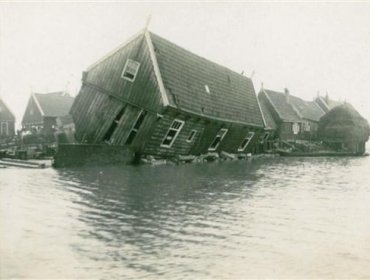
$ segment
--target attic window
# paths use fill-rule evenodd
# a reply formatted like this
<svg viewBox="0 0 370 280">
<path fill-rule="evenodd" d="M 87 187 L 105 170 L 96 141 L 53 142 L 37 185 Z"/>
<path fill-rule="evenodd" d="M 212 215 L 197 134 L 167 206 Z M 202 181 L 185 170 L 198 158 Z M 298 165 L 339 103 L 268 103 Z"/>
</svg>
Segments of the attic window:
<svg viewBox="0 0 370 280">
<path fill-rule="evenodd" d="M 128 80 L 128 81 L 133 82 L 135 79 L 139 69 L 140 65 L 140 63 L 136 61 L 129 59 L 127 59 L 126 63 L 122 72 L 121 78 Z"/>
<path fill-rule="evenodd" d="M 210 151 L 214 151 L 216 150 L 223 139 L 228 131 L 228 129 L 222 128 L 217 134 L 213 141 L 208 150 Z"/>
<path fill-rule="evenodd" d="M 205 85 L 205 89 L 208 94 L 210 94 L 210 90 L 208 85 Z"/>
<path fill-rule="evenodd" d="M 243 152 L 246 148 L 254 136 L 255 133 L 253 132 L 248 132 L 247 136 L 244 138 L 238 149 L 239 152 Z"/>
<path fill-rule="evenodd" d="M 177 119 L 175 119 L 172 123 L 166 134 L 166 135 L 163 140 L 161 146 L 162 147 L 170 148 L 174 142 L 181 130 L 184 124 L 184 121 Z"/>
</svg>

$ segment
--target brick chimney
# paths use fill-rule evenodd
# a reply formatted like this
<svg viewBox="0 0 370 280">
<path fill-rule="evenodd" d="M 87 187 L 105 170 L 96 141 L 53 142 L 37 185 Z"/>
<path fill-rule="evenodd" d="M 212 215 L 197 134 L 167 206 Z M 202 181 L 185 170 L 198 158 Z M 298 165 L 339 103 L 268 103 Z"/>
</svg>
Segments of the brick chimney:
<svg viewBox="0 0 370 280">
<path fill-rule="evenodd" d="M 288 89 L 286 87 L 284 90 L 285 98 L 287 103 L 290 103 L 290 94 Z"/>
</svg>

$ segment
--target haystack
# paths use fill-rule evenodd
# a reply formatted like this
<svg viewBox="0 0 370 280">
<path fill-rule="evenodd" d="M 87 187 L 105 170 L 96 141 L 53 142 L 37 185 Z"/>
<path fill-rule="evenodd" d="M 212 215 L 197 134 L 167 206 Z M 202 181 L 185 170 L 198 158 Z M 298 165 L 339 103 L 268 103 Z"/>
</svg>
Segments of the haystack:
<svg viewBox="0 0 370 280">
<path fill-rule="evenodd" d="M 318 134 L 319 139 L 337 149 L 338 150 L 361 154 L 365 152 L 365 143 L 368 141 L 370 133 L 370 129 L 368 121 L 361 116 L 350 104 L 346 103 L 337 107 L 336 107 L 323 116 L 319 121 Z"/>
</svg>

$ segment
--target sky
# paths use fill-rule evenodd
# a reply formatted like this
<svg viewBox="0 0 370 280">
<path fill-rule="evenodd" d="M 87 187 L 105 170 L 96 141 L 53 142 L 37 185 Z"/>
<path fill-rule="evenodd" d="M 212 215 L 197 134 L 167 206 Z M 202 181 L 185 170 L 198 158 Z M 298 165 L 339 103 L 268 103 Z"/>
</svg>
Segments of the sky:
<svg viewBox="0 0 370 280">
<path fill-rule="evenodd" d="M 370 120 L 370 2 L 342 2 L 338 3 L 296 2 L 120 2 L 32 2 L 0 2 L 0 96 L 15 114 L 20 123 L 31 92 L 39 93 L 66 90 L 74 96 L 78 94 L 82 72 L 90 65 L 143 28 L 150 14 L 149 30 L 193 52 L 206 58 L 252 78 L 257 93 L 263 82 L 264 88 L 281 91 L 288 87 L 290 93 L 307 100 L 312 100 L 319 93 L 324 96 L 327 92 L 331 98 L 352 103 L 363 116 Z"/>
</svg>

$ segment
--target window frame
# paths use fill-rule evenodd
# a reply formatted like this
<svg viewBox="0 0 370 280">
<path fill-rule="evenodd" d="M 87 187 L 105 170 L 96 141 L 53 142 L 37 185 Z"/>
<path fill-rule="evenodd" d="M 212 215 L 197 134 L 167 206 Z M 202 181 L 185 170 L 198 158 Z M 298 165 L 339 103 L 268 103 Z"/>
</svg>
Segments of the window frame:
<svg viewBox="0 0 370 280">
<path fill-rule="evenodd" d="M 186 141 L 186 142 L 191 143 L 193 142 L 198 132 L 198 131 L 194 129 L 192 130 L 191 131 Z"/>
<path fill-rule="evenodd" d="M 140 63 L 139 62 L 129 58 L 126 61 L 126 62 L 121 74 L 121 78 L 127 80 L 131 82 L 134 82 L 136 78 L 140 67 Z M 132 78 L 125 76 L 125 74 L 126 72 L 134 76 Z M 131 72 L 131 69 L 127 69 L 130 67 L 135 67 L 134 73 Z M 136 66 L 132 66 L 133 63 Z M 132 63 L 131 64 L 131 65 L 128 64 Z"/>
<path fill-rule="evenodd" d="M 171 148 L 179 134 L 184 126 L 185 122 L 185 121 L 178 119 L 174 119 L 172 122 L 165 135 L 161 142 L 161 145 L 159 146 L 166 148 Z M 170 143 L 168 144 L 164 144 L 164 142 L 168 137 L 168 133 L 169 135 L 170 131 L 176 131 L 174 136 L 172 138 Z M 180 123 L 180 127 L 178 128 L 173 128 L 173 126 L 176 122 Z"/>
<path fill-rule="evenodd" d="M 7 122 L 1 122 L 0 131 L 0 135 L 3 136 L 9 136 L 9 123 Z M 3 126 L 4 124 L 6 128 L 5 132 L 4 134 Z"/>
<path fill-rule="evenodd" d="M 246 148 L 247 148 L 249 144 L 254 137 L 255 136 L 255 132 L 251 131 L 249 131 L 247 135 L 247 136 L 244 137 L 238 148 L 238 152 L 244 152 Z M 243 143 L 244 143 L 247 138 L 248 140 L 244 145 L 243 147 Z M 248 135 L 253 134 L 250 136 Z"/>
<path fill-rule="evenodd" d="M 145 120 L 146 112 L 143 110 L 141 110 L 137 116 L 134 123 L 133 124 L 131 128 L 127 138 L 125 142 L 125 145 L 131 145 L 137 134 L 140 129 L 140 128 Z M 142 115 L 143 117 L 143 119 L 138 127 L 136 128 L 138 122 L 141 117 Z M 135 133 L 132 140 L 131 139 L 130 143 L 127 143 L 130 138 L 131 134 L 132 134 Z"/>
<path fill-rule="evenodd" d="M 216 151 L 221 143 L 228 132 L 228 129 L 226 128 L 221 128 L 217 133 L 208 149 L 208 151 Z M 216 140 L 218 136 L 221 136 L 219 141 L 218 142 L 215 147 L 212 148 L 213 145 Z M 219 134 L 222 133 L 221 135 Z"/>
</svg>

